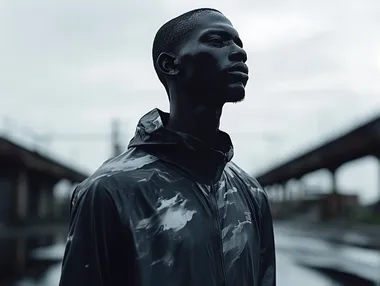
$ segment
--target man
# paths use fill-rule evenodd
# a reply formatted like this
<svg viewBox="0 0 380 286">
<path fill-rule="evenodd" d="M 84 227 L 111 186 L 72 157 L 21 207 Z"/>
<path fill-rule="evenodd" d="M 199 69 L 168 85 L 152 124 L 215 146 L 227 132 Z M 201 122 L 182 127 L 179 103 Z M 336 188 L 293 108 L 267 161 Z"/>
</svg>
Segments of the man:
<svg viewBox="0 0 380 286">
<path fill-rule="evenodd" d="M 257 181 L 232 162 L 233 147 L 229 136 L 218 129 L 223 106 L 226 102 L 238 102 L 244 99 L 248 70 L 245 64 L 247 57 L 237 32 L 227 18 L 221 12 L 211 9 L 197 9 L 184 14 L 168 22 L 157 32 L 153 45 L 153 59 L 155 69 L 167 92 L 170 102 L 170 114 L 165 113 L 157 109 L 152 110 L 139 121 L 136 132 L 125 153 L 107 161 L 91 176 L 79 185 L 74 192 L 72 199 L 70 229 L 62 269 L 60 286 L 130 286 L 206 286 L 219 285 L 234 286 L 275 285 L 275 254 L 272 221 L 266 194 Z"/>
</svg>

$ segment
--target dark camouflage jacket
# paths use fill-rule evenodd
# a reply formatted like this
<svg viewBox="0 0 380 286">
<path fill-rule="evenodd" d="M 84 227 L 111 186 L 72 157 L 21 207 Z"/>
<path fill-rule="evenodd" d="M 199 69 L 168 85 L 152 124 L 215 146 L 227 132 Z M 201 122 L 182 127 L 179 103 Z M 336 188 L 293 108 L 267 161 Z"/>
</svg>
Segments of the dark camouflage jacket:
<svg viewBox="0 0 380 286">
<path fill-rule="evenodd" d="M 257 181 L 232 162 L 233 150 L 230 138 L 225 132 L 219 131 L 218 146 L 213 150 L 189 135 L 172 132 L 164 127 L 169 115 L 155 108 L 141 119 L 126 152 L 105 162 L 98 170 L 75 189 L 72 198 L 70 228 L 63 263 L 60 286 L 250 286 L 275 286 L 275 253 L 272 220 L 266 193 Z"/>
</svg>

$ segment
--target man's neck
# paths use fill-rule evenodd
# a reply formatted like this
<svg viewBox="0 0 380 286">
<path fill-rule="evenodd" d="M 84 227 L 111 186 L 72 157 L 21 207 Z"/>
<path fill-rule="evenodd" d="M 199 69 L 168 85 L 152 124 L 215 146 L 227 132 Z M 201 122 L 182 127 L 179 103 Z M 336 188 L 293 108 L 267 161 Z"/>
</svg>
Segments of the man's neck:
<svg viewBox="0 0 380 286">
<path fill-rule="evenodd" d="M 171 106 L 170 111 L 170 116 L 167 128 L 174 131 L 181 132 L 188 134 L 198 139 L 203 142 L 210 147 L 214 147 L 216 144 L 217 134 L 219 130 L 220 120 L 222 112 L 222 106 L 220 107 L 199 106 L 192 108 L 187 107 L 187 109 L 175 106 Z"/>
</svg>

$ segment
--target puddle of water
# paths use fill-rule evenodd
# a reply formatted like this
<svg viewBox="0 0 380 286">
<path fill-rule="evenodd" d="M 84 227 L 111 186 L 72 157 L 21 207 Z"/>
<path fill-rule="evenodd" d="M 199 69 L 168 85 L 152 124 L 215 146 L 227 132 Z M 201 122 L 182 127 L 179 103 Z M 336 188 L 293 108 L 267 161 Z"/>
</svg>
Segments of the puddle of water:
<svg viewBox="0 0 380 286">
<path fill-rule="evenodd" d="M 286 253 L 299 263 L 310 267 L 321 268 L 329 268 L 338 271 L 347 272 L 372 281 L 380 281 L 380 252 L 375 250 L 364 249 L 357 247 L 341 245 L 317 239 L 306 237 L 299 237 L 288 235 L 284 232 L 278 231 L 276 234 L 276 246 L 278 251 Z"/>
</svg>

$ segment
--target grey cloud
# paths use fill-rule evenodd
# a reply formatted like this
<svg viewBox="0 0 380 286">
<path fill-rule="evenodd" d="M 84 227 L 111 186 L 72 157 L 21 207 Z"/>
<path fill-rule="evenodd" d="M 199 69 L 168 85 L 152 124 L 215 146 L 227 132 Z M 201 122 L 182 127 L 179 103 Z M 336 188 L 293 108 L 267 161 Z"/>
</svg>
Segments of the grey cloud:
<svg viewBox="0 0 380 286">
<path fill-rule="evenodd" d="M 306 78 L 312 76 L 316 76 L 322 74 L 336 74 L 340 72 L 342 68 L 341 63 L 334 54 L 339 47 L 333 33 L 325 32 L 325 33 L 314 35 L 287 45 L 279 45 L 270 49 L 255 52 L 253 47 L 250 57 L 251 69 L 253 82 L 262 86 L 267 87 L 279 81 L 301 81 Z"/>
<path fill-rule="evenodd" d="M 150 60 L 151 43 L 156 29 L 161 23 L 161 19 L 155 15 L 165 16 L 165 9 L 156 1 L 150 1 L 148 10 L 146 3 L 141 2 L 119 1 L 102 2 L 98 1 L 73 1 L 55 2 L 39 0 L 21 4 L 16 1 L 3 1 L 3 14 L 0 18 L 0 34 L 2 41 L 0 48 L 1 59 L 0 80 L 2 93 L 12 100 L 21 100 L 39 104 L 35 99 L 46 100 L 53 99 L 59 101 L 75 93 L 80 97 L 87 96 L 92 97 L 91 93 L 82 92 L 80 84 L 73 83 L 71 78 L 73 71 L 84 70 L 98 62 L 117 61 L 123 58 L 128 64 L 128 59 L 133 62 L 130 66 L 130 70 L 136 70 L 134 59 L 143 58 Z M 140 60 L 139 66 L 146 66 L 145 62 Z M 125 80 L 137 81 L 129 76 Z"/>
</svg>

